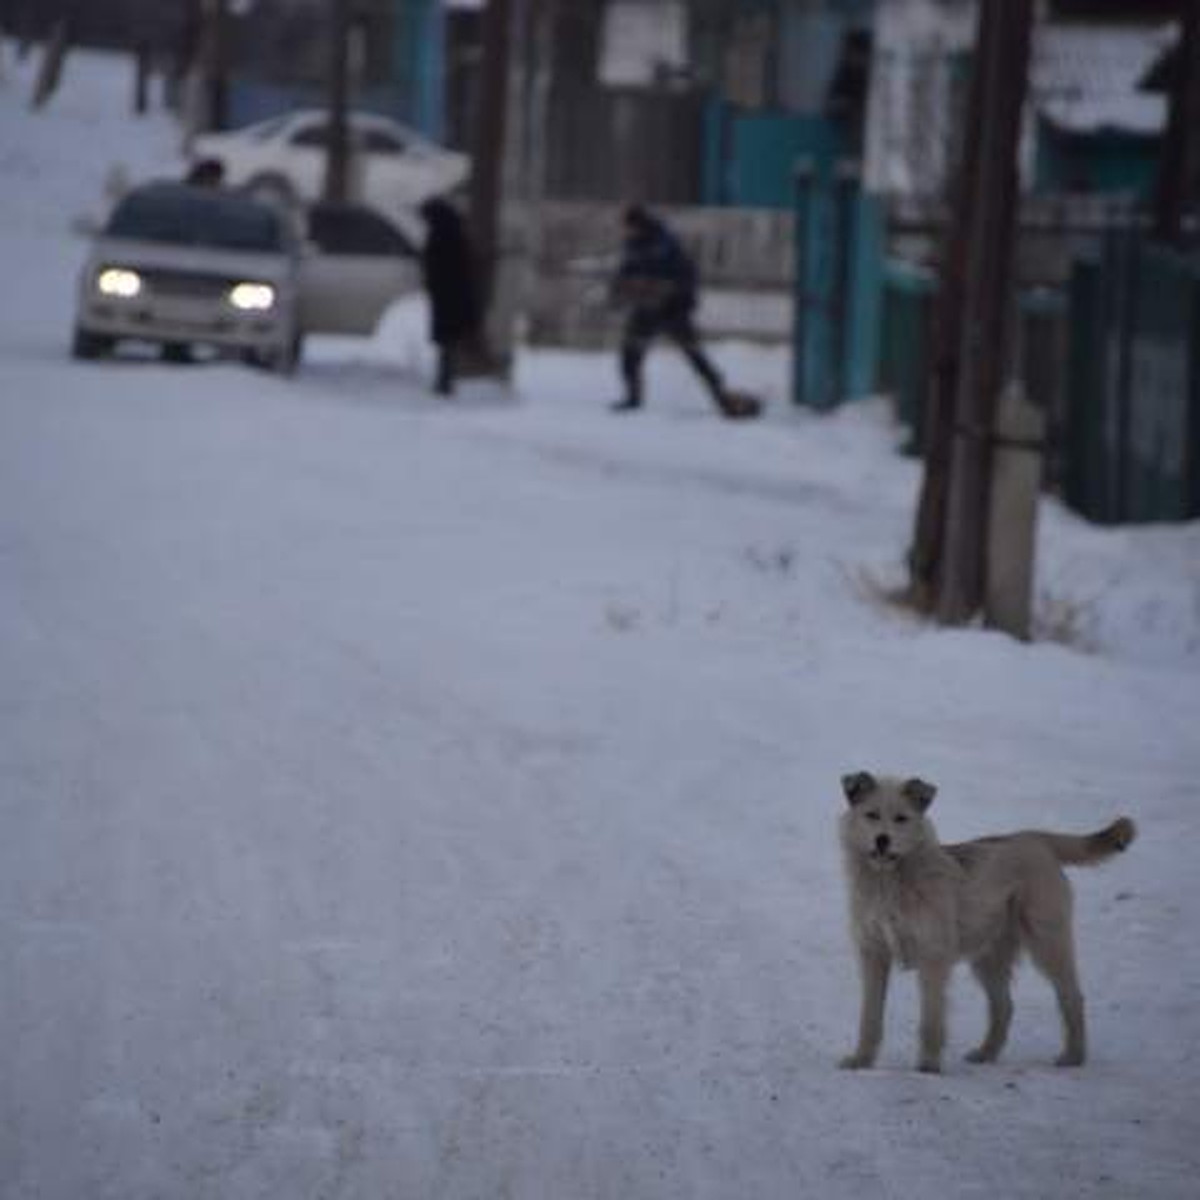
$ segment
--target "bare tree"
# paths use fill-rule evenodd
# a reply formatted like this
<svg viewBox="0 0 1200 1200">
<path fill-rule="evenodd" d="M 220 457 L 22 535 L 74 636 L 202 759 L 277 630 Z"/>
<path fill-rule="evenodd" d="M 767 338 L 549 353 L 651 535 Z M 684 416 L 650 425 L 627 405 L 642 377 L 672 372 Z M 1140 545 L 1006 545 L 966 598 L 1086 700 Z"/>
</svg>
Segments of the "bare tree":
<svg viewBox="0 0 1200 1200">
<path fill-rule="evenodd" d="M 36 110 L 44 106 L 56 91 L 61 78 L 62 68 L 70 45 L 71 25 L 69 17 L 63 16 L 56 21 L 48 38 L 36 78 L 31 99 L 31 107 Z"/>
</svg>

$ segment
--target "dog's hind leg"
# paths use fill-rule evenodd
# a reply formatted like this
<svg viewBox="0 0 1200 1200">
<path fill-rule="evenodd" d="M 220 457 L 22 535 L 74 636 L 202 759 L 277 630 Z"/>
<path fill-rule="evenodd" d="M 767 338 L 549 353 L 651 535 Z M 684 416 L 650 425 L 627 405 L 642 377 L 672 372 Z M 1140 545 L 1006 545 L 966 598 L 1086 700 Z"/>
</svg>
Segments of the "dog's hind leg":
<svg viewBox="0 0 1200 1200">
<path fill-rule="evenodd" d="M 1007 1039 L 1013 1011 L 1011 995 L 1011 976 L 1019 946 L 1016 929 L 1009 927 L 988 948 L 985 954 L 973 960 L 970 966 L 986 993 L 988 1008 L 988 1027 L 982 1043 L 965 1056 L 968 1062 L 981 1063 L 995 1062 Z"/>
<path fill-rule="evenodd" d="M 1064 1027 L 1064 1047 L 1055 1064 L 1061 1066 L 1078 1066 L 1084 1063 L 1086 1056 L 1086 1038 L 1084 1000 L 1079 986 L 1068 906 L 1061 916 L 1027 922 L 1023 930 L 1025 943 L 1035 964 L 1054 986 Z"/>
<path fill-rule="evenodd" d="M 938 1073 L 941 1069 L 941 1057 L 945 1039 L 945 1002 L 947 986 L 953 963 L 935 960 L 919 965 L 920 1007 L 919 1048 L 918 1069 L 926 1073 Z"/>
<path fill-rule="evenodd" d="M 862 994 L 858 1043 L 854 1052 L 841 1060 L 839 1065 L 844 1069 L 859 1069 L 873 1066 L 882 1038 L 884 1009 L 891 963 L 889 953 L 884 948 L 859 946 L 859 954 Z"/>
</svg>

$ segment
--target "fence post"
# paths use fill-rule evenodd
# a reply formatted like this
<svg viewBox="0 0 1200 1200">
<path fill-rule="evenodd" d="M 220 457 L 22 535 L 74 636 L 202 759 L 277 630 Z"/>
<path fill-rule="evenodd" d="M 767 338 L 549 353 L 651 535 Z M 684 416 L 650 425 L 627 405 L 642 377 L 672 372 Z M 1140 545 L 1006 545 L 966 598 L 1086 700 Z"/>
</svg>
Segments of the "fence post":
<svg viewBox="0 0 1200 1200">
<path fill-rule="evenodd" d="M 843 341 L 839 322 L 844 318 L 843 285 L 845 247 L 841 231 L 841 210 L 836 187 L 823 178 L 811 158 L 798 162 L 795 175 L 796 251 L 795 334 L 793 397 L 796 403 L 823 410 L 834 407 L 840 399 Z"/>
<path fill-rule="evenodd" d="M 792 391 L 793 402 L 799 406 L 811 403 L 809 387 L 809 352 L 810 316 L 809 269 L 813 196 L 815 181 L 815 164 L 811 158 L 797 160 L 793 174 L 794 247 Z"/>
<path fill-rule="evenodd" d="M 1136 232 L 1126 216 L 1106 230 L 1100 279 L 1104 310 L 1102 325 L 1104 343 L 1099 351 L 1105 359 L 1102 419 L 1103 497 L 1097 517 L 1105 522 L 1118 523 L 1127 518 L 1129 498 L 1129 442 L 1131 422 L 1132 344 L 1136 315 L 1137 259 Z"/>
<path fill-rule="evenodd" d="M 849 333 L 844 393 L 846 399 L 870 395 L 878 385 L 883 303 L 885 259 L 885 240 L 882 209 L 878 198 L 863 191 L 860 182 L 853 199 L 851 214 L 851 254 L 850 293 L 846 313 Z"/>
<path fill-rule="evenodd" d="M 833 202 L 834 258 L 830 301 L 831 331 L 831 369 L 829 375 L 828 408 L 839 404 L 847 397 L 851 350 L 854 343 L 854 277 L 857 224 L 856 217 L 860 173 L 856 163 L 842 161 L 838 163 L 835 176 Z"/>
</svg>

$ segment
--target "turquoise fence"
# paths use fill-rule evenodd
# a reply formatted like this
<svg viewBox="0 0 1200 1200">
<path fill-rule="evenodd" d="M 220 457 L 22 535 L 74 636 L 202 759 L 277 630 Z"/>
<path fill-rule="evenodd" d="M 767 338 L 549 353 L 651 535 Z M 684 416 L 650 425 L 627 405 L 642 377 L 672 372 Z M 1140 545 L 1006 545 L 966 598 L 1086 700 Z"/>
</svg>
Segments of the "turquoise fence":
<svg viewBox="0 0 1200 1200">
<path fill-rule="evenodd" d="M 1200 515 L 1200 258 L 1149 243 L 1138 230 L 1111 230 L 1098 253 L 1075 264 L 1070 290 L 1070 350 L 1067 375 L 1068 413 L 1064 477 L 1067 502 L 1082 514 L 1101 523 L 1188 519 Z"/>
<path fill-rule="evenodd" d="M 793 343 L 793 400 L 800 405 L 827 410 L 847 400 L 872 393 L 876 388 L 884 287 L 885 222 L 881 201 L 861 189 L 856 171 L 842 167 L 830 173 L 814 160 L 803 160 L 796 166 L 794 178 L 795 248 L 795 285 Z"/>
<path fill-rule="evenodd" d="M 881 308 L 878 389 L 892 397 L 897 417 L 910 433 L 905 450 L 918 453 L 922 443 L 932 341 L 932 312 L 937 283 L 933 274 L 905 263 L 888 260 L 884 273 Z"/>
</svg>

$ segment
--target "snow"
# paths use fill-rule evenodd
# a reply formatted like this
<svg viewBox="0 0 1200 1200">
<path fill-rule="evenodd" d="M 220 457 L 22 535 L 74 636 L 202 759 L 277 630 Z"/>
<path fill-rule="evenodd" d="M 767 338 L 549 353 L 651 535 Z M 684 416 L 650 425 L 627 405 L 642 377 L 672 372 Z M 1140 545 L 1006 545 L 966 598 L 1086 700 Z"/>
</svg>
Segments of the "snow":
<svg viewBox="0 0 1200 1200">
<path fill-rule="evenodd" d="M 1140 25 L 1049 25 L 1039 31 L 1034 43 L 1031 67 L 1031 89 L 1040 113 L 1056 126 L 1071 133 L 1094 133 L 1107 128 L 1148 137 L 1162 131 L 1166 118 L 1166 97 L 1140 90 L 1142 81 L 1158 59 L 1180 35 L 1177 23 Z"/>
<path fill-rule="evenodd" d="M 739 344 L 717 348 L 725 368 L 769 396 L 766 420 L 738 426 L 716 420 L 680 363 L 655 356 L 646 413 L 614 418 L 609 356 L 524 354 L 513 396 L 475 385 L 449 404 L 429 396 L 420 305 L 399 304 L 372 342 L 324 341 L 292 382 L 221 364 L 169 368 L 147 359 L 77 365 L 65 355 L 81 241 L 70 231 L 118 160 L 135 176 L 176 167 L 169 123 L 128 118 L 125 65 L 79 56 L 49 111 L 30 117 L 21 70 L 0 86 L 0 251 L 12 287 L 0 324 L 0 1188 L 5 1199 L 502 1197 L 643 1198 L 1194 1196 L 1199 1157 L 1200 954 L 1189 917 L 1199 908 L 1196 704 L 1200 682 L 1200 525 L 1098 531 L 1047 502 L 1040 532 L 1039 620 L 1067 643 L 927 628 L 877 599 L 899 576 L 918 478 L 880 401 L 820 417 L 788 411 L 786 357 Z M 1082 1071 L 1052 1069 L 1059 1033 L 1049 989 L 1025 970 L 1006 1059 L 990 1069 L 960 1061 L 982 1024 L 982 1002 L 963 971 L 956 979 L 946 1074 L 914 1073 L 913 980 L 897 979 L 880 1070 L 852 1075 L 834 1069 L 852 1039 L 857 995 L 835 839 L 840 773 L 861 767 L 924 774 L 942 787 L 933 811 L 948 839 L 1033 824 L 1085 830 L 1127 811 L 1142 830 L 1128 856 L 1075 878 L 1093 1057 Z"/>
</svg>

